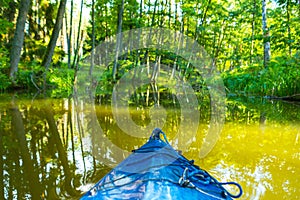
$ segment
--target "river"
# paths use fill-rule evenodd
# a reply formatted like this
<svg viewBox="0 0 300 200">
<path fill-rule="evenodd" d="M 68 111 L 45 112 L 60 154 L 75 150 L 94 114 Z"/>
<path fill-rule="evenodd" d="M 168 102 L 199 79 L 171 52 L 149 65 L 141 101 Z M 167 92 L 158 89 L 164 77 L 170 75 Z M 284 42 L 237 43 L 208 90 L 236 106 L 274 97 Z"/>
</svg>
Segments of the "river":
<svg viewBox="0 0 300 200">
<path fill-rule="evenodd" d="M 184 155 L 189 159 L 194 159 L 196 164 L 207 171 L 221 181 L 234 181 L 240 183 L 243 188 L 244 193 L 241 199 L 261 200 L 280 199 L 300 199 L 300 104 L 250 97 L 226 97 L 226 117 L 220 131 L 216 136 L 216 142 L 203 155 L 202 148 L 211 127 L 210 104 L 204 101 L 195 106 L 195 110 L 199 113 L 199 118 L 192 118 L 184 122 L 188 117 L 176 102 L 175 97 L 161 93 L 159 97 L 138 95 L 129 102 L 130 106 L 124 108 L 120 106 L 114 111 L 105 97 L 95 99 L 95 103 L 89 107 L 86 102 L 73 98 L 47 99 L 26 95 L 0 94 L 0 151 L 2 155 L 0 159 L 0 199 L 77 199 L 95 183 L 129 154 L 131 150 L 137 148 L 147 141 L 153 127 L 160 127 L 167 135 L 169 141 L 174 148 L 182 150 Z M 235 188 L 227 188 L 234 193 Z"/>
</svg>

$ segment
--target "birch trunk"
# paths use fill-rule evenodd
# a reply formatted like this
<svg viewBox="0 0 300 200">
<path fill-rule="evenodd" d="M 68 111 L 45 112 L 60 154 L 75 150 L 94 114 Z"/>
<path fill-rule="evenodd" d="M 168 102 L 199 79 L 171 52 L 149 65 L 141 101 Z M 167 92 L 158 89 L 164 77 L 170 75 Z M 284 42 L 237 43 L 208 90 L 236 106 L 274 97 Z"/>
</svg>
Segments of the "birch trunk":
<svg viewBox="0 0 300 200">
<path fill-rule="evenodd" d="M 288 51 L 290 58 L 292 55 L 292 44 L 291 46 L 292 40 L 291 35 L 290 20 L 290 2 L 291 4 L 290 0 L 287 0 L 286 5 L 287 22 L 288 40 Z"/>
<path fill-rule="evenodd" d="M 251 43 L 250 58 L 250 62 L 252 65 L 253 61 L 254 45 L 255 44 L 254 40 L 255 32 L 255 20 L 256 8 L 257 10 L 256 5 L 256 0 L 253 0 L 253 7 L 252 16 L 252 20 L 251 27 L 252 25 L 251 38 Z"/>
<path fill-rule="evenodd" d="M 270 60 L 271 55 L 270 46 L 270 39 L 269 30 L 267 24 L 267 7 L 266 9 L 267 0 L 262 0 L 262 25 L 264 41 L 264 67 L 267 68 Z"/>
</svg>

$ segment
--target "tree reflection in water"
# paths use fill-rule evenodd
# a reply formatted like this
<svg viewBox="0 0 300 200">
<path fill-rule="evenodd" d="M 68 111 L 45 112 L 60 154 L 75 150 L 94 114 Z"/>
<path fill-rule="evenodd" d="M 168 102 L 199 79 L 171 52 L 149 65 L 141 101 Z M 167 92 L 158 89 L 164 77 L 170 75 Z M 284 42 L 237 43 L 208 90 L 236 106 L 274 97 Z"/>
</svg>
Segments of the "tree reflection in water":
<svg viewBox="0 0 300 200">
<path fill-rule="evenodd" d="M 0 162 L 1 179 L 0 184 L 0 199 L 77 199 L 105 174 L 109 171 L 111 167 L 126 157 L 126 153 L 142 145 L 148 139 L 134 137 L 122 131 L 115 122 L 110 105 L 104 103 L 95 105 L 95 115 L 82 112 L 86 105 L 78 99 L 55 99 L 47 100 L 41 99 L 29 100 L 25 98 L 19 98 L 5 97 L 0 103 L 0 151 L 2 155 Z M 185 155 L 223 181 L 234 180 L 242 184 L 245 191 L 243 199 L 267 199 L 279 197 L 283 199 L 300 199 L 299 178 L 300 154 L 299 131 L 300 117 L 299 106 L 295 105 L 258 99 L 242 99 L 232 98 L 227 100 L 226 124 L 216 146 L 209 155 L 202 159 L 198 157 L 200 148 L 209 122 L 209 104 L 204 101 L 199 107 L 202 112 L 198 131 Z M 167 118 L 158 120 L 164 120 L 164 130 L 173 146 L 181 148 L 175 133 L 180 125 L 180 110 L 172 94 L 163 90 L 160 92 L 161 104 L 165 109 Z M 150 91 L 148 98 L 138 94 L 134 95 L 131 105 L 130 114 L 136 124 L 146 126 L 151 118 L 149 110 L 154 104 L 155 98 Z M 99 123 L 104 133 L 100 135 L 94 123 Z M 114 152 L 114 145 L 125 151 L 118 153 Z M 262 113 L 264 120 L 263 129 L 261 123 Z M 109 145 L 104 141 L 108 140 L 112 142 Z"/>
</svg>

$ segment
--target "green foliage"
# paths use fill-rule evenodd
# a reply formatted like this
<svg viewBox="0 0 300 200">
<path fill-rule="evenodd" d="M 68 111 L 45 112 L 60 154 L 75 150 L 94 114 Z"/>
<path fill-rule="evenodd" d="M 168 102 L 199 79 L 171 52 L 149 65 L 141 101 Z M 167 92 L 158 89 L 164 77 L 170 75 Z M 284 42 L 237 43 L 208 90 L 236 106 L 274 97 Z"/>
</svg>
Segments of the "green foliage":
<svg viewBox="0 0 300 200">
<path fill-rule="evenodd" d="M 22 89 L 36 90 L 35 86 L 36 87 L 37 85 L 40 89 L 42 86 L 42 75 L 44 71 L 44 68 L 36 62 L 30 62 L 26 63 L 20 63 L 19 65 L 19 69 L 17 75 L 17 79 L 16 85 Z M 36 86 L 33 85 L 36 84 Z"/>
<path fill-rule="evenodd" d="M 26 50 L 23 54 L 22 57 L 25 62 L 37 62 L 41 63 L 47 47 L 44 41 L 42 40 L 33 39 L 28 37 L 25 40 L 26 46 Z"/>
<path fill-rule="evenodd" d="M 0 81 L 0 91 L 4 91 L 5 90 L 11 85 L 11 82 L 8 76 L 7 75 L 9 70 L 8 65 L 9 59 L 8 61 L 9 55 L 7 51 L 8 50 L 2 49 L 0 46 Z"/>
<path fill-rule="evenodd" d="M 261 66 L 253 65 L 239 68 L 222 74 L 225 85 L 229 93 L 234 93 L 246 95 L 276 96 L 286 96 L 296 94 L 300 92 L 300 69 L 299 67 L 300 63 L 299 54 L 296 54 L 294 57 L 290 58 L 283 56 L 274 58 L 269 64 L 269 67 L 265 69 Z"/>
<path fill-rule="evenodd" d="M 290 58 L 283 56 L 277 57 L 271 61 L 270 66 L 268 69 L 268 73 L 264 74 L 263 79 L 267 80 L 267 86 L 266 91 L 265 91 L 267 95 L 284 96 L 295 94 L 300 92 L 300 69 L 299 67 L 300 63 L 299 54 L 291 58 Z"/>
<path fill-rule="evenodd" d="M 74 70 L 68 69 L 67 64 L 62 64 L 58 67 L 50 69 L 46 76 L 46 82 L 48 90 L 47 92 L 49 96 L 54 97 L 65 97 L 69 96 L 72 92 L 73 88 L 74 74 Z M 45 69 L 37 62 L 31 62 L 29 63 L 20 63 L 19 70 L 17 74 L 17 79 L 16 86 L 20 89 L 25 89 L 29 91 L 35 91 L 39 90 L 40 91 L 43 89 Z M 0 80 L 1 78 L 0 87 L 0 91 L 4 91 L 9 90 L 13 87 L 11 82 L 8 76 L 7 76 L 9 69 L 7 66 L 8 58 L 4 56 L 0 58 L 0 63 L 6 63 L 0 65 Z"/>
<path fill-rule="evenodd" d="M 299 58 L 300 40 L 299 5 L 294 1 L 276 1 L 277 5 L 269 6 L 267 15 L 270 33 L 271 51 L 272 58 L 267 69 L 262 68 L 263 52 L 262 14 L 261 1 L 256 0 L 248 1 L 244 0 L 237 2 L 230 0 L 221 1 L 214 0 L 194 1 L 196 0 L 167 1 L 160 0 L 154 1 L 144 1 L 141 5 L 139 0 L 124 1 L 124 11 L 122 17 L 122 31 L 149 26 L 166 28 L 180 32 L 198 41 L 212 58 L 217 68 L 222 74 L 228 92 L 249 95 L 272 95 L 281 96 L 299 93 Z M 28 15 L 27 28 L 25 32 L 25 42 L 23 48 L 17 84 L 25 88 L 35 88 L 34 83 L 42 89 L 44 70 L 40 64 L 43 58 L 54 24 L 58 6 L 58 2 L 52 2 L 41 0 L 38 5 L 33 3 Z M 176 59 L 176 71 L 182 80 L 189 80 L 196 91 L 202 94 L 205 84 L 196 68 L 188 65 L 187 61 L 169 52 L 157 52 L 150 48 L 147 54 L 144 49 L 139 52 L 131 52 L 127 55 L 121 55 L 117 66 L 117 79 L 140 64 L 144 64 L 149 60 L 152 64 L 161 55 L 161 63 L 172 68 Z M 14 23 L 17 10 L 17 2 L 10 0 L 1 0 L 3 5 L 0 9 L 0 75 L 1 79 L 0 90 L 7 90 L 11 85 L 8 76 L 9 41 L 13 34 Z M 95 2 L 95 34 L 96 46 L 117 33 L 118 19 L 122 0 L 101 0 Z M 58 89 L 57 94 L 69 94 L 69 89 L 63 89 L 72 86 L 73 73 L 62 66 L 65 53 L 62 47 L 56 47 L 52 60 L 52 67 L 56 67 L 47 75 L 47 84 L 53 89 Z M 113 80 L 111 70 L 114 64 L 110 64 L 100 79 L 96 93 L 103 94 L 112 89 Z M 90 53 L 92 40 L 92 29 L 90 23 L 83 34 L 87 38 L 83 42 L 83 49 L 84 57 Z M 77 29 L 75 21 L 62 28 L 68 32 L 72 25 L 73 31 Z M 73 43 L 77 43 L 75 33 L 71 36 Z M 66 12 L 66 20 L 70 20 L 70 13 Z M 72 20 L 77 20 L 75 15 Z"/>
<path fill-rule="evenodd" d="M 69 68 L 65 65 L 63 65 L 59 68 L 51 68 L 48 74 L 47 75 L 47 84 L 48 84 L 52 87 L 50 92 L 51 92 L 50 96 L 53 97 L 57 98 L 62 97 L 66 97 L 73 93 L 74 70 L 68 69 Z"/>
<path fill-rule="evenodd" d="M 3 39 L 5 36 L 6 33 L 7 35 L 7 31 L 8 29 L 13 27 L 13 23 L 10 22 L 5 19 L 0 18 L 0 42 L 2 37 Z"/>
<path fill-rule="evenodd" d="M 1 71 L 0 74 L 0 81 L 1 79 L 0 87 L 0 91 L 4 91 L 9 87 L 11 83 L 7 75 L 2 73 Z"/>
<path fill-rule="evenodd" d="M 9 52 L 7 48 L 6 49 L 7 43 L 7 39 L 9 30 L 13 27 L 13 23 L 9 22 L 7 19 L 0 17 L 0 81 L 0 91 L 5 91 L 11 84 L 11 82 L 8 76 L 9 70 Z M 2 13 L 3 12 L 7 12 L 6 9 L 8 9 L 10 1 L 3 1 L 1 0 L 0 5 L 1 3 L 0 14 L 1 17 Z"/>
</svg>

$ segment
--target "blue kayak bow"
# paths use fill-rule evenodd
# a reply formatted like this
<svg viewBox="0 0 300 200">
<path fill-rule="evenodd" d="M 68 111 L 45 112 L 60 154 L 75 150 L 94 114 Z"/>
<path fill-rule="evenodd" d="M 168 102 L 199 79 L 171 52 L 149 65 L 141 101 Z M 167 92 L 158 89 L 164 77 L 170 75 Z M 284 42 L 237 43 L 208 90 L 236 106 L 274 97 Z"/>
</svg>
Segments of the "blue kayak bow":
<svg viewBox="0 0 300 200">
<path fill-rule="evenodd" d="M 219 182 L 207 172 L 194 164 L 193 160 L 190 161 L 178 152 L 169 144 L 165 133 L 160 129 L 156 127 L 153 131 L 147 143 L 138 149 L 134 150 L 132 154 L 113 169 L 97 183 L 87 193 L 82 196 L 81 200 L 87 200 L 96 199 L 101 200 L 112 199 L 121 200 L 128 199 L 132 200 L 139 199 L 151 200 L 155 199 L 164 200 L 177 200 L 192 199 L 213 200 L 217 199 L 224 200 L 228 200 L 234 198 L 239 198 L 242 194 L 242 188 L 238 183 L 232 182 L 223 183 Z M 234 185 L 239 189 L 239 193 L 235 196 L 229 192 L 223 187 L 225 185 Z M 162 134 L 164 140 L 160 139 Z"/>
</svg>

